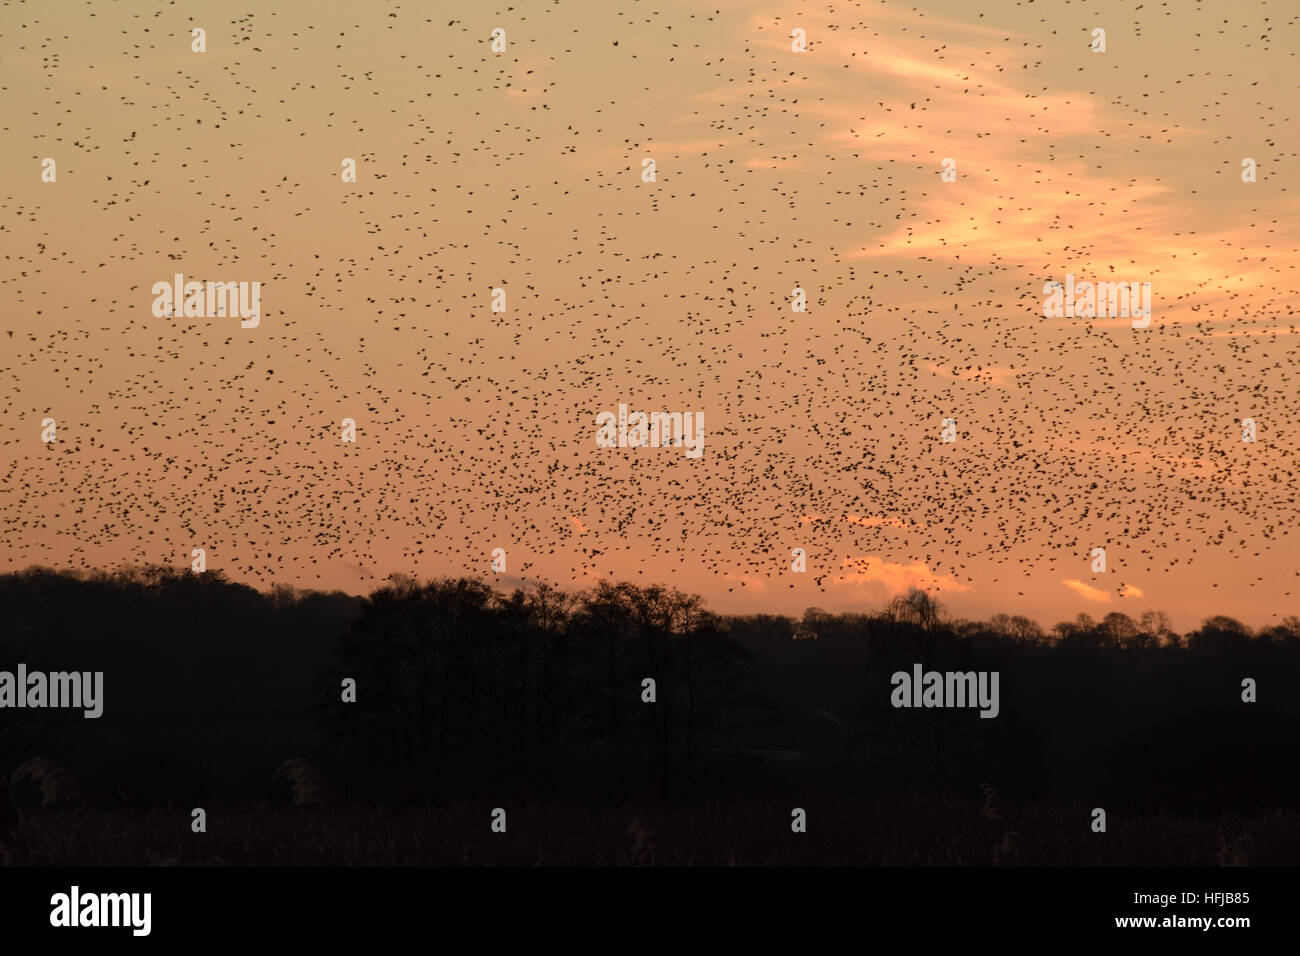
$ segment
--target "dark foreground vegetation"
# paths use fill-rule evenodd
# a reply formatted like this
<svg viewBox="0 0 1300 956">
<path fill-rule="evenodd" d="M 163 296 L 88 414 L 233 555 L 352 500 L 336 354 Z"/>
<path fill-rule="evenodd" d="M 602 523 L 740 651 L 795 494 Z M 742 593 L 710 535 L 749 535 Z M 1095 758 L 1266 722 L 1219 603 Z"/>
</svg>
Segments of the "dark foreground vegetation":
<svg viewBox="0 0 1300 956">
<path fill-rule="evenodd" d="M 421 582 L 399 576 L 367 598 L 280 589 L 264 594 L 221 578 L 155 569 L 86 576 L 35 569 L 0 577 L 0 669 L 104 671 L 104 715 L 88 721 L 77 711 L 0 709 L 0 777 L 10 788 L 0 807 L 0 826 L 30 863 L 610 863 L 1195 864 L 1300 862 L 1300 764 L 1293 758 L 1300 722 L 1300 619 L 1256 633 L 1230 618 L 1214 617 L 1189 634 L 1174 634 L 1163 615 L 1081 617 L 1045 632 L 1023 617 L 953 622 L 922 592 L 914 592 L 874 614 L 720 617 L 679 591 L 617 584 L 575 595 L 544 587 L 505 595 L 474 579 Z M 1000 713 L 985 720 L 973 709 L 894 709 L 889 676 L 918 663 L 930 670 L 999 672 Z M 194 807 L 209 811 L 208 833 L 189 832 Z M 489 812 L 507 809 L 507 833 L 491 833 Z M 794 807 L 808 812 L 808 833 L 790 833 Z M 1091 810 L 1107 810 L 1107 833 L 1091 832 Z M 1257 682 L 1257 703 L 1241 700 L 1246 678 Z M 356 681 L 356 702 L 344 702 L 344 680 Z M 646 678 L 655 681 L 655 703 L 644 702 Z"/>
<path fill-rule="evenodd" d="M 188 807 L 106 810 L 35 810 L 26 815 L 31 865 L 224 866 L 552 866 L 1210 866 L 1292 866 L 1300 856 L 1300 812 L 1225 814 L 1212 819 L 1159 813 L 1112 816 L 1105 835 L 1089 830 L 1089 805 L 1005 807 L 986 793 L 971 802 L 924 797 L 866 801 L 830 795 L 813 795 L 801 802 L 809 821 L 806 834 L 791 833 L 789 803 L 770 798 L 705 801 L 688 806 L 585 808 L 568 805 L 511 804 L 505 834 L 490 833 L 488 805 L 455 803 L 433 808 L 335 808 L 213 807 L 207 834 L 190 833 Z"/>
</svg>

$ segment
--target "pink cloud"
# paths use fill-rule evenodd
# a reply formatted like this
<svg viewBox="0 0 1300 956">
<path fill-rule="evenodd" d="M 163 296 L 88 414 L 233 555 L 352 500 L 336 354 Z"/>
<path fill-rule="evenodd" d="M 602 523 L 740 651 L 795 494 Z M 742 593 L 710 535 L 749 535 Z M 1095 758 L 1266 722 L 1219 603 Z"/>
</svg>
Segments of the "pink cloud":
<svg viewBox="0 0 1300 956">
<path fill-rule="evenodd" d="M 844 514 L 840 516 L 839 521 L 866 527 L 889 527 L 908 528 L 913 526 L 908 522 L 892 516 Z M 805 514 L 800 517 L 800 524 L 817 523 L 833 520 L 822 514 Z"/>
<path fill-rule="evenodd" d="M 738 581 L 740 587 L 759 592 L 766 591 L 766 583 L 756 576 L 740 575 L 728 573 L 724 575 L 724 579 L 730 581 Z"/>
<path fill-rule="evenodd" d="M 1258 245 L 1257 225 L 1244 213 L 1228 217 L 1215 207 L 1212 228 L 1191 229 L 1186 191 L 1163 181 L 1160 151 L 1148 150 L 1151 168 L 1115 172 L 1104 162 L 1067 158 L 1066 144 L 1117 150 L 1175 138 L 1192 146 L 1207 135 L 1196 115 L 1139 117 L 1068 83 L 1049 92 L 1017 66 L 1038 66 L 1023 55 L 1024 39 L 1010 30 L 883 8 L 873 10 L 871 30 L 843 29 L 836 13 L 801 9 L 796 19 L 756 15 L 748 20 L 754 41 L 791 68 L 769 79 L 771 96 L 798 95 L 799 116 L 819 120 L 817 136 L 829 147 L 859 160 L 910 165 L 920 178 L 905 217 L 864 246 L 844 253 L 849 258 L 924 256 L 1022 264 L 1053 279 L 1068 269 L 1081 276 L 1109 276 L 1116 263 L 1124 263 L 1125 278 L 1152 282 L 1156 323 L 1237 321 L 1251 310 L 1267 314 L 1271 302 L 1254 303 L 1254 290 L 1275 286 L 1280 275 L 1273 257 L 1245 257 L 1241 251 Z M 789 31 L 795 24 L 807 30 L 811 48 L 805 55 L 790 52 Z M 750 86 L 710 93 L 714 99 L 753 102 L 757 91 Z M 957 160 L 957 182 L 941 184 L 938 164 L 946 156 Z M 870 99 L 845 91 L 859 89 L 846 75 L 862 77 L 873 91 Z M 1221 306 L 1220 310 L 1193 315 L 1185 307 Z M 946 42 L 936 51 L 933 31 L 943 30 Z M 1291 213 L 1297 202 L 1287 196 L 1277 200 Z M 1096 319 L 1098 327 L 1129 324 Z M 990 117 L 995 117 L 996 135 L 990 135 Z"/>
<path fill-rule="evenodd" d="M 950 576 L 933 572 L 922 562 L 913 562 L 909 564 L 890 562 L 877 555 L 845 558 L 841 565 L 849 572 L 832 579 L 832 584 L 867 585 L 880 585 L 891 595 L 903 594 L 913 587 L 929 591 L 969 592 L 973 589 Z"/>
<path fill-rule="evenodd" d="M 1101 603 L 1109 603 L 1111 597 L 1109 593 L 1089 585 L 1079 579 L 1067 579 L 1063 581 L 1066 587 L 1088 600 Z"/>
</svg>

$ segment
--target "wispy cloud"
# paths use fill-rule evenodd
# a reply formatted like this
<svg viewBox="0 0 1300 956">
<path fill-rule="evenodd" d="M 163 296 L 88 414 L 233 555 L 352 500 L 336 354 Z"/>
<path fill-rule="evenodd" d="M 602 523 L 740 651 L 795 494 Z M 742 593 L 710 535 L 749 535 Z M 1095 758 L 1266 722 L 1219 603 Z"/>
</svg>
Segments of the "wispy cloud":
<svg viewBox="0 0 1300 956">
<path fill-rule="evenodd" d="M 933 572 L 924 562 L 901 563 L 891 562 L 877 555 L 845 558 L 842 565 L 846 572 L 833 578 L 831 583 L 835 585 L 865 586 L 870 585 L 881 586 L 890 596 L 904 593 L 914 587 L 929 591 L 970 592 L 972 588 L 949 575 Z"/>
<path fill-rule="evenodd" d="M 1111 595 L 1107 592 L 1094 587 L 1078 579 L 1067 579 L 1063 581 L 1065 586 L 1087 600 L 1102 603 L 1110 603 Z"/>
</svg>

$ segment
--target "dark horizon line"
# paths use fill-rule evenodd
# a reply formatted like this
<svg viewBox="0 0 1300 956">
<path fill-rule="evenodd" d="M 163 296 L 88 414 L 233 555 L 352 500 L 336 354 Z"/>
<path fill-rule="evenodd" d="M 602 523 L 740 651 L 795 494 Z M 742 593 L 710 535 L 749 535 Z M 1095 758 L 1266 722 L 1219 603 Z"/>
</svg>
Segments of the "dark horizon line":
<svg viewBox="0 0 1300 956">
<path fill-rule="evenodd" d="M 391 586 L 395 578 L 407 578 L 420 585 L 446 581 L 472 581 L 485 584 L 498 593 L 509 594 L 515 591 L 534 591 L 543 586 L 573 596 L 589 593 L 591 587 L 572 589 L 547 581 L 504 575 L 513 585 L 502 584 L 500 575 L 447 574 L 424 578 L 413 572 L 393 571 L 363 594 L 339 588 L 323 589 L 275 582 L 266 589 L 232 579 L 220 568 L 213 568 L 200 573 L 213 576 L 223 584 L 247 589 L 265 598 L 272 598 L 277 590 L 289 592 L 296 598 L 318 595 L 327 597 L 340 596 L 366 601 L 376 592 Z M 61 569 L 33 563 L 22 570 L 0 571 L 0 579 L 38 573 L 44 573 L 86 581 L 101 579 L 130 580 L 133 573 L 156 573 L 177 580 L 189 577 L 193 572 L 170 565 L 154 564 L 126 564 L 114 569 Z M 896 595 L 877 609 L 827 611 L 816 605 L 807 606 L 802 615 L 759 610 L 739 613 L 708 612 L 722 619 L 740 619 L 756 617 L 783 618 L 798 625 L 814 611 L 833 617 L 863 616 L 879 617 L 914 593 L 920 593 L 932 602 L 937 611 L 943 611 L 939 599 L 924 589 L 913 587 L 905 594 Z M 1087 616 L 1093 627 L 1100 627 L 1109 615 L 1118 614 L 1134 624 L 1140 623 L 1141 615 L 1134 617 L 1122 611 L 1112 611 L 1097 620 L 1085 611 L 1050 626 L 1028 616 L 1001 611 L 982 619 L 949 616 L 936 622 L 953 627 L 965 625 L 993 625 L 993 619 L 1000 616 L 1027 621 L 1038 628 L 1044 638 L 1054 638 L 1062 625 L 1077 626 L 1079 617 Z M 1300 629 L 1300 615 L 1286 615 L 1274 622 L 1253 627 L 1227 614 L 1212 614 L 1195 627 L 1181 633 L 1170 626 L 1160 632 L 1182 637 L 1204 628 L 1211 620 L 1224 619 L 1238 623 L 1253 638 L 1272 628 Z M 709 602 L 703 595 L 668 584 L 639 584 L 631 581 L 603 580 L 597 583 L 615 587 L 627 585 L 641 589 L 664 588 L 697 598 L 707 610 Z M 1150 612 L 1162 615 L 1167 623 L 1171 623 L 1167 612 L 1149 608 Z M 1296 625 L 1286 624 L 1294 619 Z"/>
</svg>

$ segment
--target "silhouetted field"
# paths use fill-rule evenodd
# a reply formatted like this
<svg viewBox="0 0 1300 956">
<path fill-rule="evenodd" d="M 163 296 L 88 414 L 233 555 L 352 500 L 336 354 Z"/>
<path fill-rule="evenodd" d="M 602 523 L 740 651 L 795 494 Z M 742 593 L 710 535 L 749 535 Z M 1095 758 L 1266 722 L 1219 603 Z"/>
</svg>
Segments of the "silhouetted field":
<svg viewBox="0 0 1300 956">
<path fill-rule="evenodd" d="M 677 810 L 622 809 L 584 810 L 570 807 L 526 805 L 508 809 L 507 833 L 489 832 L 489 806 L 457 804 L 436 809 L 354 807 L 330 809 L 212 808 L 208 834 L 190 834 L 187 809 L 39 811 L 26 824 L 33 865 L 229 866 L 586 865 L 736 866 L 792 865 L 939 866 L 1283 866 L 1300 859 L 1300 812 L 1228 815 L 1213 819 L 1163 814 L 1113 814 L 1106 835 L 1088 831 L 1089 806 L 1004 808 L 991 820 L 980 803 L 920 798 L 867 802 L 819 796 L 804 802 L 810 824 L 804 835 L 790 832 L 790 804 L 765 799 L 713 802 Z"/>
</svg>

